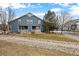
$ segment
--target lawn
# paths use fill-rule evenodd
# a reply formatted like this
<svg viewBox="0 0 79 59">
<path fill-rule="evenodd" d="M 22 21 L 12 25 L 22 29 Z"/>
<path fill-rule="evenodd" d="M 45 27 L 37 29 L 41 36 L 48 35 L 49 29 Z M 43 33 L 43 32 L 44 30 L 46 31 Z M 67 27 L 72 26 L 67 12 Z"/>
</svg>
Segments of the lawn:
<svg viewBox="0 0 79 59">
<path fill-rule="evenodd" d="M 33 38 L 42 39 L 46 39 L 53 40 L 60 41 L 73 42 L 79 42 L 79 41 L 73 39 L 60 34 L 19 34 L 19 36 L 31 38 L 29 37 Z"/>
<path fill-rule="evenodd" d="M 69 55 L 71 54 L 67 54 L 67 53 L 55 50 L 42 49 L 40 48 L 31 47 L 23 45 L 12 43 L 1 40 L 0 41 L 0 55 L 3 56 L 50 56 L 48 55 L 53 56 L 55 56 L 60 55 L 58 56 L 65 55 Z"/>
</svg>

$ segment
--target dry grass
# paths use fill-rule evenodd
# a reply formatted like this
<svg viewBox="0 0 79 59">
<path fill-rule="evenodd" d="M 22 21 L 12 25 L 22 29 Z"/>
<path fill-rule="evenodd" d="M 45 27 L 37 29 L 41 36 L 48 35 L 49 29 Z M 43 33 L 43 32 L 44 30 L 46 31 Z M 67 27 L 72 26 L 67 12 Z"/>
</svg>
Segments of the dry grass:
<svg viewBox="0 0 79 59">
<path fill-rule="evenodd" d="M 17 44 L 12 43 L 0 40 L 0 55 L 4 55 L 8 56 L 6 55 L 11 56 L 45 56 L 43 55 L 47 56 L 51 55 L 49 56 L 55 56 L 60 55 L 58 56 L 67 55 L 71 55 L 60 51 L 52 50 L 44 49 L 31 47 L 23 45 Z"/>
<path fill-rule="evenodd" d="M 63 35 L 57 34 L 21 34 L 18 36 L 27 37 L 36 38 L 40 39 L 44 39 L 55 40 L 60 41 L 73 42 L 79 42 L 79 41 L 72 39 Z"/>
</svg>

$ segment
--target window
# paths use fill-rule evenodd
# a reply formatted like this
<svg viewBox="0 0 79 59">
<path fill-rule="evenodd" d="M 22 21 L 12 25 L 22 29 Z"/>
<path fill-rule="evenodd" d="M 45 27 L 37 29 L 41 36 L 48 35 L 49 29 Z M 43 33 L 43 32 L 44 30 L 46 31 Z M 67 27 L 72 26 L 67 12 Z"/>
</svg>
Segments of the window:
<svg viewBox="0 0 79 59">
<path fill-rule="evenodd" d="M 74 30 L 77 28 L 77 24 L 73 24 L 72 26 L 71 24 L 71 29 Z"/>
<path fill-rule="evenodd" d="M 32 26 L 32 29 L 35 30 L 39 30 L 40 28 L 40 26 Z"/>
<path fill-rule="evenodd" d="M 29 20 L 26 21 L 29 22 Z"/>
<path fill-rule="evenodd" d="M 31 24 L 33 21 L 34 20 L 30 20 Z"/>
<path fill-rule="evenodd" d="M 26 21 L 29 23 L 33 23 L 33 20 L 30 19 Z"/>
<path fill-rule="evenodd" d="M 22 30 L 27 30 L 28 28 L 28 26 L 19 26 L 19 29 Z"/>
<path fill-rule="evenodd" d="M 41 22 L 42 21 L 38 20 L 38 24 L 41 24 Z"/>
<path fill-rule="evenodd" d="M 35 30 L 36 28 L 36 26 L 32 26 L 32 29 Z"/>
<path fill-rule="evenodd" d="M 21 19 L 17 20 L 20 22 L 21 22 Z"/>
</svg>

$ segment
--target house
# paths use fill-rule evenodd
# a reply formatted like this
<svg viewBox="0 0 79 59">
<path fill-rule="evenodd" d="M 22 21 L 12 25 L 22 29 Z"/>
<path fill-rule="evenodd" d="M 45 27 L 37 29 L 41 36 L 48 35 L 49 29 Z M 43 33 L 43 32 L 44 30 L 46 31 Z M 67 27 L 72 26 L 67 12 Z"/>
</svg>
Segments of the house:
<svg viewBox="0 0 79 59">
<path fill-rule="evenodd" d="M 76 31 L 79 31 L 79 19 L 74 19 L 76 20 L 71 20 L 65 23 L 63 29 L 63 30 L 74 31 L 72 30 Z"/>
<path fill-rule="evenodd" d="M 13 21 L 8 22 L 10 30 L 10 32 L 34 32 L 32 31 L 42 32 L 43 30 L 42 26 L 43 20 L 32 14 L 33 13 L 29 13 L 27 14 L 26 14 L 12 20 Z"/>
</svg>

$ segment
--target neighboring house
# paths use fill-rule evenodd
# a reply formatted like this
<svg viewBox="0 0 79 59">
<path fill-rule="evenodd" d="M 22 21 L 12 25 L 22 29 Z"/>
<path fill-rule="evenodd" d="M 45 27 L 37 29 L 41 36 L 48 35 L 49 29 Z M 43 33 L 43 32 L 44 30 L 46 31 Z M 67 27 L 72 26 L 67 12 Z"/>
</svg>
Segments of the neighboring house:
<svg viewBox="0 0 79 59">
<path fill-rule="evenodd" d="M 31 13 L 27 13 L 29 14 L 26 14 L 20 17 L 16 18 L 13 20 L 9 22 L 10 31 L 13 32 L 30 32 L 37 31 L 42 32 L 43 30 L 42 26 L 43 20 L 39 18 Z"/>
<path fill-rule="evenodd" d="M 71 20 L 65 23 L 63 29 L 63 30 L 67 30 L 72 31 L 70 30 L 79 31 L 79 19 L 75 19 L 77 20 Z"/>
</svg>

